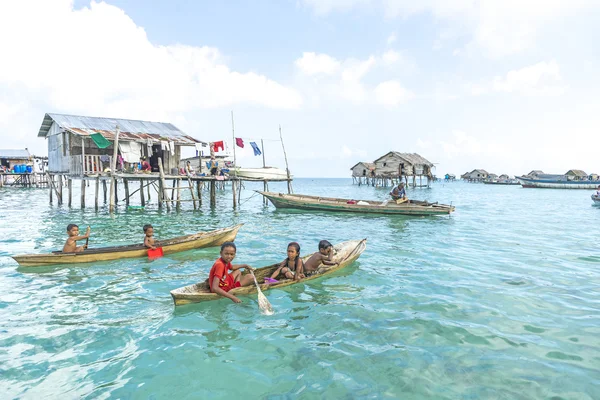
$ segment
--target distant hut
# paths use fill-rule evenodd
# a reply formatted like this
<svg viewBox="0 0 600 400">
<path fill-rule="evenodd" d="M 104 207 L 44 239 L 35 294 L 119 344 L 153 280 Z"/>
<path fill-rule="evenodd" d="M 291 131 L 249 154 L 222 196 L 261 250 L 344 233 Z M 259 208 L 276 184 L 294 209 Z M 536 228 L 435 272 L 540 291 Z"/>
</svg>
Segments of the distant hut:
<svg viewBox="0 0 600 400">
<path fill-rule="evenodd" d="M 358 183 L 358 185 L 365 184 L 369 184 L 370 180 L 374 179 L 376 175 L 376 168 L 375 163 L 365 162 L 359 162 L 351 168 L 352 173 L 353 183 Z"/>
<path fill-rule="evenodd" d="M 526 177 L 529 177 L 534 178 L 540 175 L 544 175 L 544 172 L 540 170 L 533 170 L 527 174 Z"/>
<path fill-rule="evenodd" d="M 599 175 L 595 173 L 591 173 L 589 176 L 589 180 L 600 180 L 600 176 Z"/>
<path fill-rule="evenodd" d="M 3 168 L 8 171 L 13 170 L 15 166 L 20 165 L 30 165 L 31 156 L 27 148 L 23 149 L 0 149 L 0 164 Z"/>
<path fill-rule="evenodd" d="M 457 180 L 456 179 L 456 176 L 453 174 L 446 174 L 444 178 L 444 180 L 448 182 L 453 181 Z"/>
<path fill-rule="evenodd" d="M 410 185 L 409 178 L 412 177 L 412 186 L 417 187 L 416 178 L 419 178 L 419 186 L 429 186 L 430 182 L 433 178 L 432 169 L 435 165 L 423 157 L 416 153 L 403 153 L 391 151 L 374 161 L 375 167 L 376 177 L 381 180 L 383 185 L 387 185 L 387 180 L 393 183 L 393 179 L 404 180 Z M 422 185 L 422 179 L 425 176 L 427 180 L 427 185 Z"/>
<path fill-rule="evenodd" d="M 567 171 L 565 174 L 567 178 L 567 180 L 574 181 L 584 180 L 588 180 L 588 174 L 584 172 L 585 171 L 572 169 L 572 170 Z"/>
<path fill-rule="evenodd" d="M 98 174 L 111 166 L 113 153 L 116 127 L 120 128 L 119 141 L 119 161 L 116 168 L 129 171 L 139 162 L 140 157 L 147 157 L 152 167 L 152 172 L 158 172 L 158 158 L 162 158 L 163 168 L 167 173 L 179 166 L 182 146 L 195 146 L 201 142 L 187 135 L 172 124 L 137 120 L 80 116 L 48 113 L 44 118 L 37 136 L 48 139 L 48 172 L 75 175 Z"/>
<path fill-rule="evenodd" d="M 498 177 L 498 180 L 503 181 L 512 179 L 506 174 L 503 174 Z"/>
<path fill-rule="evenodd" d="M 489 173 L 487 179 L 490 180 L 496 180 L 498 179 L 498 175 L 493 173 Z"/>
<path fill-rule="evenodd" d="M 483 169 L 474 169 L 473 171 L 469 172 L 466 173 L 461 176 L 462 179 L 468 182 L 481 182 L 489 177 L 489 173 Z"/>
</svg>

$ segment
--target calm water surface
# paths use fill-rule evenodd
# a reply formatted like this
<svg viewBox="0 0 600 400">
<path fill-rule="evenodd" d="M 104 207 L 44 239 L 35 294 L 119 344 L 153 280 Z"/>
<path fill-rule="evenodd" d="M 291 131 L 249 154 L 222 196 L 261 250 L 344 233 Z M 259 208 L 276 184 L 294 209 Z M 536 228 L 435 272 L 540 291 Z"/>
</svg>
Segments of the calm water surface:
<svg viewBox="0 0 600 400">
<path fill-rule="evenodd" d="M 275 211 L 250 190 L 263 187 L 247 183 L 239 211 L 232 211 L 230 191 L 218 193 L 218 208 L 210 210 L 206 191 L 202 210 L 194 212 L 189 202 L 181 213 L 160 211 L 154 205 L 142 210 L 127 210 L 122 205 L 113 218 L 107 212 L 48 204 L 47 190 L 0 188 L 0 399 L 83 398 L 159 399 L 234 398 L 285 398 L 530 399 L 600 399 L 600 254 L 598 235 L 600 208 L 592 206 L 589 191 L 567 191 L 457 183 L 435 183 L 431 189 L 409 190 L 410 197 L 455 204 L 457 211 L 450 217 L 417 218 Z M 259 266 L 284 259 L 288 241 L 299 241 L 303 255 L 317 250 L 317 242 L 368 238 L 367 250 L 356 263 L 331 277 L 265 293 L 277 312 L 271 316 L 260 315 L 255 296 L 244 297 L 241 306 L 228 300 L 174 307 L 168 291 L 206 278 L 219 250 L 214 248 L 175 254 L 153 261 L 137 259 L 65 267 L 17 268 L 11 254 L 47 252 L 63 246 L 66 225 L 70 222 L 93 226 L 90 247 L 142 241 L 142 224 L 152 223 L 159 239 L 245 222 L 237 237 L 237 262 Z M 295 192 L 361 199 L 385 199 L 390 188 L 354 187 L 349 179 L 296 179 Z M 284 191 L 284 185 L 270 185 L 273 191 Z"/>
</svg>

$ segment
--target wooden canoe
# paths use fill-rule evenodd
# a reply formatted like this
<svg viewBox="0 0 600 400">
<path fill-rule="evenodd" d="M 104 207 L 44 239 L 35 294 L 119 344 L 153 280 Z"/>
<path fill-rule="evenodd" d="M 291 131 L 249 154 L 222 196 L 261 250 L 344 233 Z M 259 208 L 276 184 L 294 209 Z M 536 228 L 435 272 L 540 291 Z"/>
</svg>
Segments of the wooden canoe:
<svg viewBox="0 0 600 400">
<path fill-rule="evenodd" d="M 456 209 L 454 206 L 422 201 L 412 200 L 399 204 L 391 199 L 387 201 L 361 200 L 355 200 L 294 194 L 288 194 L 256 191 L 271 201 L 276 208 L 289 209 L 328 211 L 334 211 L 358 213 L 424 216 L 449 214 Z M 368 204 L 356 204 L 360 202 Z"/>
<path fill-rule="evenodd" d="M 322 265 L 317 269 L 317 273 L 298 281 L 291 279 L 279 280 L 279 283 L 264 284 L 264 278 L 269 277 L 279 265 L 279 263 L 255 269 L 254 273 L 262 291 L 274 288 L 278 288 L 323 277 L 342 269 L 351 264 L 362 254 L 366 247 L 366 243 L 367 239 L 342 242 L 334 246 L 335 254 L 333 260 L 338 264 L 329 266 Z M 214 293 L 210 292 L 207 280 L 205 281 L 176 289 L 170 292 L 176 306 L 180 305 L 221 299 L 222 297 Z M 256 286 L 252 285 L 234 289 L 230 292 L 236 296 L 257 293 Z M 304 257 L 304 260 L 308 259 L 311 255 Z M 243 270 L 243 274 L 248 273 Z"/>
<path fill-rule="evenodd" d="M 130 258 L 147 257 L 148 249 L 141 244 L 134 245 L 128 245 L 90 249 L 77 253 L 64 253 L 60 251 L 44 254 L 17 255 L 12 257 L 20 266 L 29 267 L 35 267 L 62 264 L 82 263 L 113 260 L 125 258 Z M 155 242 L 155 247 L 162 247 L 164 254 L 168 254 L 200 248 L 218 246 L 227 241 L 234 241 L 238 231 L 243 224 L 233 226 L 212 231 L 198 233 Z"/>
<path fill-rule="evenodd" d="M 599 196 L 595 194 L 594 194 L 592 195 L 591 196 L 591 197 L 595 204 L 596 203 L 600 203 L 600 196 Z"/>
</svg>

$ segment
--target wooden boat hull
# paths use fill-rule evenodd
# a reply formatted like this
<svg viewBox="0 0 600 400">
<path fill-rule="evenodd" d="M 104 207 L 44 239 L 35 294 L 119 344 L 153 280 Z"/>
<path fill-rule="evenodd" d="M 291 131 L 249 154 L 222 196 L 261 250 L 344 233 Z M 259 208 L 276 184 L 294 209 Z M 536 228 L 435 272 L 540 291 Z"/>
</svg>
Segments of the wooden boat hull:
<svg viewBox="0 0 600 400">
<path fill-rule="evenodd" d="M 346 267 L 351 264 L 359 258 L 366 248 L 366 243 L 367 239 L 342 242 L 334 246 L 336 253 L 333 260 L 339 264 L 331 266 L 326 266 L 322 265 L 317 269 L 319 273 L 307 277 L 298 281 L 286 279 L 273 284 L 258 284 L 263 292 L 270 289 L 283 287 L 320 278 L 329 275 Z M 179 288 L 171 291 L 171 295 L 176 306 L 193 303 L 222 299 L 223 297 L 209 291 L 208 282 L 204 281 L 199 283 Z M 263 282 L 265 277 L 269 277 L 275 270 L 279 264 L 275 264 L 259 268 L 254 271 L 256 278 L 258 282 Z M 237 296 L 251 294 L 257 292 L 255 284 L 249 286 L 233 289 L 230 293 Z M 311 256 L 305 256 L 305 260 Z"/>
<path fill-rule="evenodd" d="M 600 204 L 600 196 L 593 194 L 595 195 L 591 195 L 591 199 L 595 202 L 593 203 Z"/>
<path fill-rule="evenodd" d="M 47 254 L 21 255 L 11 257 L 23 267 L 35 267 L 59 264 L 68 264 L 115 260 L 117 259 L 146 257 L 148 252 L 147 248 L 141 245 L 130 245 L 100 248 L 87 250 L 79 253 L 69 253 L 55 252 Z M 162 247 L 165 255 L 199 248 L 219 246 L 226 241 L 232 241 L 236 238 L 237 233 L 243 224 L 239 224 L 234 226 L 207 232 L 202 232 L 194 234 L 156 242 L 156 247 Z"/>
<path fill-rule="evenodd" d="M 266 167 L 264 168 L 236 168 L 231 171 L 230 175 L 236 176 L 241 178 L 256 179 L 265 179 L 282 180 L 287 179 L 287 172 L 281 169 L 272 167 Z"/>
<path fill-rule="evenodd" d="M 591 180 L 583 181 L 574 181 L 554 179 L 538 179 L 522 177 L 517 178 L 523 188 L 539 188 L 562 189 L 596 189 L 600 185 L 600 181 L 596 180 L 596 181 Z"/>
<path fill-rule="evenodd" d="M 396 204 L 391 198 L 384 206 L 382 202 L 369 200 L 357 200 L 357 202 L 362 201 L 369 203 L 368 205 L 348 204 L 349 199 L 331 198 L 303 195 L 263 192 L 257 192 L 269 199 L 276 208 L 305 210 L 316 211 L 333 211 L 357 213 L 399 215 L 427 216 L 432 215 L 446 215 L 455 210 L 454 206 L 412 200 L 408 203 Z"/>
</svg>

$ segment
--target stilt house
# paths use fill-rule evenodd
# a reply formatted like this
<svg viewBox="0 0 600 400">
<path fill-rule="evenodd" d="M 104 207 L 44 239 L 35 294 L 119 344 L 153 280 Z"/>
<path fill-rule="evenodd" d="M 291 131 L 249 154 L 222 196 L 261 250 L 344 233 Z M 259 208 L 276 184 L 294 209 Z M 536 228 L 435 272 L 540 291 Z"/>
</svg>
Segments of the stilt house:
<svg viewBox="0 0 600 400">
<path fill-rule="evenodd" d="M 0 165 L 7 170 L 12 170 L 15 165 L 19 165 L 28 164 L 31 158 L 31 156 L 27 148 L 23 149 L 0 149 Z"/>
<path fill-rule="evenodd" d="M 421 183 L 422 177 L 427 177 L 427 186 L 429 185 L 429 181 L 433 179 L 432 169 L 435 165 L 423 157 L 416 153 L 403 153 L 391 151 L 374 161 L 376 176 L 384 179 L 391 178 L 397 178 L 400 180 L 404 179 L 408 185 L 410 184 L 409 180 L 412 176 L 412 185 L 417 187 L 416 178 L 418 177 Z"/>
<path fill-rule="evenodd" d="M 474 169 L 473 171 L 466 173 L 461 176 L 462 179 L 467 181 L 470 182 L 480 182 L 488 178 L 490 174 L 487 171 L 483 169 Z"/>
<path fill-rule="evenodd" d="M 178 168 L 181 156 L 181 147 L 186 146 L 199 147 L 202 142 L 186 134 L 170 123 L 165 123 L 123 119 L 80 116 L 48 113 L 44 118 L 37 137 L 47 138 L 48 144 L 48 170 L 52 173 L 60 173 L 77 176 L 98 174 L 111 167 L 114 148 L 114 144 L 117 125 L 120 129 L 117 169 L 131 173 L 142 157 L 147 157 L 153 172 L 158 172 L 158 158 L 162 159 L 164 169 L 167 173 Z"/>
</svg>

